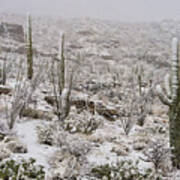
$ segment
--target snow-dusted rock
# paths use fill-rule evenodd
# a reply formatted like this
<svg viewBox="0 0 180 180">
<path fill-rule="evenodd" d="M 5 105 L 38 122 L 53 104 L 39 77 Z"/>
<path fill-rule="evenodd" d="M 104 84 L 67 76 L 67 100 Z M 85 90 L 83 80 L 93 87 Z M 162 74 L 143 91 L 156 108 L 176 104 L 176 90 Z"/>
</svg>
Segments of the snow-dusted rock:
<svg viewBox="0 0 180 180">
<path fill-rule="evenodd" d="M 4 144 L 0 144 L 0 161 L 2 161 L 2 160 L 7 158 L 10 157 L 11 153 L 12 152 L 8 149 L 6 147 Z"/>
<path fill-rule="evenodd" d="M 8 149 L 13 153 L 27 153 L 28 150 L 26 145 L 20 141 L 17 137 L 9 136 L 7 136 L 3 141 L 4 144 L 7 149 Z"/>
</svg>

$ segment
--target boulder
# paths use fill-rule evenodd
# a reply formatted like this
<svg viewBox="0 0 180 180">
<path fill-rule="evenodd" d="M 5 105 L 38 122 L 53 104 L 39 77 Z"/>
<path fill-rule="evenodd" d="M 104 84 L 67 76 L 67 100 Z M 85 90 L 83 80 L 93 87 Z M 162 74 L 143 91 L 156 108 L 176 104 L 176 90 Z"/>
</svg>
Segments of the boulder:
<svg viewBox="0 0 180 180">
<path fill-rule="evenodd" d="M 2 141 L 6 136 L 10 134 L 10 132 L 7 126 L 4 122 L 0 121 L 0 141 Z M 5 107 L 1 107 L 0 105 L 0 111 L 1 113 L 3 108 L 3 113 L 5 111 Z"/>
<path fill-rule="evenodd" d="M 146 148 L 146 144 L 142 142 L 137 142 L 133 145 L 133 149 L 137 151 L 140 151 Z"/>
<path fill-rule="evenodd" d="M 96 107 L 95 107 L 97 112 L 99 113 L 97 114 L 104 116 L 107 120 L 114 121 L 118 116 L 119 118 L 119 113 L 118 113 L 117 109 L 111 106 L 107 106 L 101 102 L 97 102 L 99 103 L 96 103 Z"/>
<path fill-rule="evenodd" d="M 3 94 L 9 94 L 12 90 L 8 87 L 0 86 L 0 95 Z"/>
<path fill-rule="evenodd" d="M 53 96 L 45 96 L 44 99 L 46 102 L 52 106 L 56 105 L 55 104 L 55 97 Z"/>
<path fill-rule="evenodd" d="M 20 114 L 22 117 L 29 117 L 35 119 L 39 119 L 52 120 L 52 114 L 49 112 L 41 110 L 38 110 L 30 108 L 25 108 L 27 109 L 23 109 Z"/>
<path fill-rule="evenodd" d="M 7 158 L 11 156 L 11 154 L 10 150 L 6 148 L 4 144 L 0 144 L 0 161 L 2 161 L 2 160 Z"/>
<path fill-rule="evenodd" d="M 27 146 L 21 142 L 20 141 L 17 137 L 12 136 L 8 136 L 4 138 L 3 142 L 5 146 L 5 147 L 13 153 L 27 153 L 28 149 L 27 151 Z"/>
<path fill-rule="evenodd" d="M 117 156 L 127 156 L 129 152 L 129 148 L 124 145 L 118 145 L 120 146 L 116 146 L 112 147 L 111 152 L 113 152 L 117 154 Z"/>
</svg>

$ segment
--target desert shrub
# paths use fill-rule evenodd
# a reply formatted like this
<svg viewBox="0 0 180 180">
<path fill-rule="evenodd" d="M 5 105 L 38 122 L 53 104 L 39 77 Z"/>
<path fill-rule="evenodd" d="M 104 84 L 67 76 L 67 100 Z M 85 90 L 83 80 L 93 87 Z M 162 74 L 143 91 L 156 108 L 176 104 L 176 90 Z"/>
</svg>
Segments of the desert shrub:
<svg viewBox="0 0 180 180">
<path fill-rule="evenodd" d="M 16 161 L 12 159 L 4 161 L 1 163 L 0 164 L 0 178 L 4 180 L 17 180 L 15 179 L 22 180 L 32 179 L 39 180 L 44 180 L 45 178 L 45 173 L 43 169 L 43 166 L 37 165 L 35 165 L 36 160 L 31 158 L 28 160 L 21 159 L 20 161 Z"/>
<path fill-rule="evenodd" d="M 10 103 L 5 99 L 5 114 L 7 122 L 9 129 L 13 129 L 14 126 L 18 117 L 21 117 L 23 111 L 30 103 L 32 99 L 32 97 L 34 93 L 43 80 L 46 72 L 44 65 L 42 65 L 38 68 L 37 72 L 34 76 L 31 81 L 27 81 L 23 76 L 23 61 L 21 60 L 19 64 L 18 70 L 16 78 L 14 90 L 13 90 L 11 98 Z"/>
<path fill-rule="evenodd" d="M 54 133 L 56 133 L 55 129 L 55 125 L 51 123 L 47 124 L 38 125 L 37 128 L 36 126 L 38 137 L 39 144 L 40 143 L 42 144 L 53 145 L 54 141 Z"/>
<path fill-rule="evenodd" d="M 128 160 L 129 161 L 122 160 L 124 161 L 118 161 L 116 164 L 112 165 L 107 164 L 95 167 L 90 171 L 94 174 L 94 176 L 100 179 L 106 178 L 106 179 L 110 180 L 114 179 L 112 180 L 147 180 L 145 179 L 152 180 L 158 180 L 162 179 L 160 177 L 155 175 L 153 171 L 153 169 L 147 169 L 143 172 L 140 171 L 138 167 L 139 161 L 136 161 L 135 165 L 133 162 L 134 161 Z"/>
<path fill-rule="evenodd" d="M 150 114 L 151 110 L 151 106 L 153 102 L 153 98 L 152 79 L 152 73 L 147 73 L 146 76 L 143 73 L 144 69 L 143 66 L 138 65 L 140 66 L 134 67 L 133 66 L 132 71 L 127 72 L 129 73 L 124 73 L 122 76 L 122 85 L 120 88 L 121 94 L 122 92 L 121 99 L 121 106 L 120 113 L 121 119 L 120 117 L 121 122 L 121 126 L 125 134 L 128 135 L 133 127 L 136 123 L 141 126 L 143 126 L 145 122 L 146 118 L 147 115 Z"/>
<path fill-rule="evenodd" d="M 133 127 L 134 125 L 134 121 L 133 112 L 134 104 L 132 100 L 133 99 L 128 99 L 126 103 L 126 105 L 124 109 L 124 114 L 121 118 L 121 126 L 125 134 L 128 135 Z"/>
<path fill-rule="evenodd" d="M 69 131 L 70 133 L 74 133 L 78 132 L 86 134 L 90 134 L 99 127 L 99 126 L 102 122 L 102 119 L 98 116 L 93 115 L 87 111 L 84 111 L 79 114 L 75 114 L 75 115 L 72 113 L 71 112 L 65 121 L 63 126 L 65 130 Z"/>
<path fill-rule="evenodd" d="M 147 147 L 144 152 L 144 154 L 146 158 L 147 159 L 142 159 L 147 162 L 152 162 L 156 171 L 158 172 L 159 169 L 161 169 L 165 168 L 163 167 L 168 165 L 168 159 L 170 156 L 170 148 L 167 147 L 167 142 L 161 139 L 157 139 L 156 141 L 150 141 Z"/>
</svg>

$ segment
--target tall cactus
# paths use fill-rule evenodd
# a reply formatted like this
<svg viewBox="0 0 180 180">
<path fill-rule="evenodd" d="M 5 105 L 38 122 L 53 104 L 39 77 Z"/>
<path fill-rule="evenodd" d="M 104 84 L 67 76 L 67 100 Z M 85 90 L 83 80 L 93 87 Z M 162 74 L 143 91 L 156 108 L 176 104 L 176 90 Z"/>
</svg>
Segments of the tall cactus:
<svg viewBox="0 0 180 180">
<path fill-rule="evenodd" d="M 7 59 L 4 59 L 2 71 L 2 84 L 5 85 L 6 85 L 7 73 L 7 66 L 6 62 L 7 64 Z"/>
<path fill-rule="evenodd" d="M 27 38 L 27 77 L 28 79 L 32 79 L 33 75 L 33 56 L 32 41 L 32 22 L 30 14 L 28 14 L 27 17 L 27 36 L 26 34 Z"/>
<path fill-rule="evenodd" d="M 65 38 L 65 34 L 60 32 L 59 48 L 58 59 L 59 61 L 60 59 L 59 68 L 59 93 L 62 94 L 62 92 L 65 86 L 65 61 L 64 50 Z"/>
<path fill-rule="evenodd" d="M 53 60 L 52 69 L 52 80 L 54 95 L 55 97 L 56 113 L 60 122 L 63 122 L 68 115 L 69 115 L 70 107 L 70 98 L 72 87 L 73 70 L 72 73 L 70 75 L 70 79 L 68 83 L 65 82 L 65 62 L 64 49 L 64 45 L 65 37 L 64 33 L 60 33 L 60 39 L 59 50 L 58 55 L 56 59 L 58 64 L 57 65 L 57 73 L 55 73 L 54 72 L 55 68 L 54 67 L 54 62 Z M 55 79 L 56 74 L 58 75 L 57 79 L 57 83 L 56 81 L 56 77 Z"/>
<path fill-rule="evenodd" d="M 142 94 L 142 78 L 144 74 L 144 70 L 142 65 L 138 65 L 137 67 L 136 65 L 135 71 L 136 72 L 134 72 L 137 77 L 138 86 L 139 92 L 140 97 Z"/>
<path fill-rule="evenodd" d="M 174 167 L 180 168 L 180 50 L 180 46 L 179 42 L 177 38 L 173 38 L 172 43 L 172 69 L 171 76 L 168 74 L 165 76 L 164 85 L 163 87 L 159 85 L 156 87 L 158 95 L 163 104 L 168 105 L 169 107 L 169 114 L 168 112 L 169 117 L 169 121 L 170 145 L 172 149 L 172 162 Z"/>
</svg>

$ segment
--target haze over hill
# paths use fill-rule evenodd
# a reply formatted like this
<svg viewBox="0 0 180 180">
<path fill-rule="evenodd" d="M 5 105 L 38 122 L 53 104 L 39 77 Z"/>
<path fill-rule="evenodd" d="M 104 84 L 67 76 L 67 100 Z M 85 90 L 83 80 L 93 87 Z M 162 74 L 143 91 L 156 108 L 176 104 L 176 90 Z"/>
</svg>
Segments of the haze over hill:
<svg viewBox="0 0 180 180">
<path fill-rule="evenodd" d="M 0 0 L 0 12 L 8 12 L 23 13 L 30 12 L 37 15 L 52 15 L 52 16 L 56 15 L 66 17 L 87 17 L 105 19 L 111 20 L 126 21 L 132 21 L 130 22 L 139 21 L 158 21 L 164 19 L 180 19 L 180 1 L 178 0 L 132 0 L 73 0 L 33 0 L 29 1 L 25 0 Z"/>
<path fill-rule="evenodd" d="M 180 180 L 180 169 L 172 166 L 174 164 L 180 167 L 179 144 L 175 150 L 173 143 L 180 141 L 179 128 L 179 120 L 180 109 L 178 89 L 180 88 L 179 78 L 180 67 L 177 71 L 180 60 L 178 49 L 178 41 L 174 39 L 172 49 L 171 42 L 174 37 L 180 38 L 180 3 L 176 0 L 66 0 L 0 0 L 0 179 L 6 179 L 22 177 L 33 180 L 76 179 L 96 180 L 109 179 L 113 180 L 122 179 L 137 179 L 146 180 L 163 179 L 169 180 L 173 179 Z M 26 15 L 27 11 L 31 13 L 33 23 Z M 136 21 L 147 21 L 147 23 L 136 23 Z M 54 14 L 58 17 L 51 18 Z"/>
</svg>

